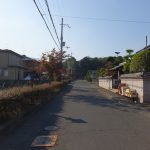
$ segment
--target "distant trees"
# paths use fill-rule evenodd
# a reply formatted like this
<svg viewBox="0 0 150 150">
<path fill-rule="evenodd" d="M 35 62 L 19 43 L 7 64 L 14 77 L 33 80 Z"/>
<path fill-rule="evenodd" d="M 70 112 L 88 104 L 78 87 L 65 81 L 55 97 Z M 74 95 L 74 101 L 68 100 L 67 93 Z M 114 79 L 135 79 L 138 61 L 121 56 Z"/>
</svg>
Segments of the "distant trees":
<svg viewBox="0 0 150 150">
<path fill-rule="evenodd" d="M 123 66 L 123 70 L 122 68 L 120 68 L 122 73 L 126 73 L 144 71 L 150 71 L 150 52 L 149 50 L 145 50 L 140 52 L 136 54 L 133 54 L 134 51 L 131 49 L 127 49 L 126 51 L 127 55 L 123 57 L 122 56 L 112 57 L 114 56 L 104 57 L 97 57 L 93 58 L 89 57 L 85 57 L 79 61 L 76 61 L 75 58 L 70 58 L 65 62 L 65 66 L 67 66 L 67 68 L 72 68 L 69 66 L 75 66 L 78 76 L 78 77 L 85 78 L 88 80 L 90 80 L 90 72 L 94 70 L 97 74 L 97 76 L 102 76 L 102 77 L 106 76 L 113 75 L 114 72 L 110 70 L 112 68 L 119 65 L 120 63 L 125 62 Z"/>
<path fill-rule="evenodd" d="M 81 77 L 85 77 L 85 76 L 89 69 L 90 70 L 97 70 L 97 75 L 104 76 L 109 74 L 109 71 L 108 70 L 113 67 L 117 65 L 119 65 L 119 63 L 123 62 L 123 60 L 122 56 L 114 57 L 110 56 L 110 57 L 99 58 L 95 57 L 96 58 L 85 57 L 78 62 L 78 66 L 80 71 L 79 72 Z"/>
<path fill-rule="evenodd" d="M 73 74 L 74 73 L 75 73 L 74 69 L 75 71 L 77 67 L 77 62 L 75 58 L 74 57 L 70 57 L 64 61 L 63 64 L 63 65 L 66 70 L 68 77 L 72 78 Z"/>
</svg>

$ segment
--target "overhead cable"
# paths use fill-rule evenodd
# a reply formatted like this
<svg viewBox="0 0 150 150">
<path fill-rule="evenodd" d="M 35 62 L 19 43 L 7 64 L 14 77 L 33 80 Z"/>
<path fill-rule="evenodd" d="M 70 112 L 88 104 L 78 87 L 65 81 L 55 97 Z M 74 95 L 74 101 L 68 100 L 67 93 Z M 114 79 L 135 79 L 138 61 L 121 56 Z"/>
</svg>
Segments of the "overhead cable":
<svg viewBox="0 0 150 150">
<path fill-rule="evenodd" d="M 35 0 L 33 0 L 35 5 L 36 5 L 36 7 L 40 14 L 49 32 L 54 42 L 59 50 L 60 50 L 60 49 L 52 34 L 53 33 L 49 30 L 51 29 L 49 28 L 45 19 L 43 16 L 43 15 L 40 10 Z"/>
<path fill-rule="evenodd" d="M 57 32 L 53 19 L 50 11 L 49 5 L 47 0 L 45 0 L 45 3 L 47 7 L 51 21 L 54 28 L 57 39 L 60 45 L 60 42 Z"/>
<path fill-rule="evenodd" d="M 137 23 L 141 24 L 139 23 L 144 24 L 150 24 L 150 21 L 146 21 L 134 20 L 130 20 L 116 19 L 102 18 L 87 17 L 72 16 L 66 16 L 56 15 L 52 15 L 54 16 L 66 18 L 76 19 L 85 20 L 97 21 L 101 21 L 116 22 L 131 23 Z"/>
</svg>

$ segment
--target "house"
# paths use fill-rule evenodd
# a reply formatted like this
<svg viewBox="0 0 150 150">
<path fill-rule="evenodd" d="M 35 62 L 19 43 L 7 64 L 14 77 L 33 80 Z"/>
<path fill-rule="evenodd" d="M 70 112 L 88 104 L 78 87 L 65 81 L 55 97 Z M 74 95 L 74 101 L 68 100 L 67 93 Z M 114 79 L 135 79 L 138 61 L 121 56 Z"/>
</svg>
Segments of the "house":
<svg viewBox="0 0 150 150">
<path fill-rule="evenodd" d="M 138 53 L 145 50 L 150 50 L 150 45 L 147 46 L 140 50 L 135 53 Z"/>
<path fill-rule="evenodd" d="M 23 76 L 25 68 L 23 64 L 23 56 L 11 50 L 5 49 L 4 50 L 0 49 L 0 80 L 23 80 Z"/>
<path fill-rule="evenodd" d="M 127 62 L 123 62 L 121 63 L 117 66 L 114 67 L 109 70 L 111 75 L 112 75 L 112 87 L 114 88 L 118 88 L 118 86 L 120 82 L 119 83 L 120 77 L 120 75 L 123 74 L 123 70 L 122 72 L 123 68 L 123 65 Z"/>
<path fill-rule="evenodd" d="M 39 65 L 39 61 L 35 59 L 28 57 L 25 55 L 24 54 L 22 59 L 23 63 L 24 68 L 25 66 L 24 73 L 24 78 L 28 77 L 29 76 L 32 78 L 38 78 L 38 76 L 36 72 L 37 72 L 36 67 L 37 69 Z"/>
</svg>

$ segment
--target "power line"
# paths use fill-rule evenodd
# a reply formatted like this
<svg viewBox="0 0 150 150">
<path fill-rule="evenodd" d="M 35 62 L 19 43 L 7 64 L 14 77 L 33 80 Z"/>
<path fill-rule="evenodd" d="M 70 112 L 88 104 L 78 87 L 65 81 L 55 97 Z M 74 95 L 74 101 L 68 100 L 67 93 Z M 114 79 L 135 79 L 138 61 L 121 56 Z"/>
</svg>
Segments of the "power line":
<svg viewBox="0 0 150 150">
<path fill-rule="evenodd" d="M 49 5 L 47 0 L 45 0 L 45 3 L 47 7 L 51 21 L 52 21 L 52 24 L 54 28 L 57 39 L 60 45 L 60 41 L 57 33 L 53 19 L 50 11 Z"/>
<path fill-rule="evenodd" d="M 46 14 L 43 8 L 41 2 L 40 4 L 40 0 L 37 0 L 45 16 L 45 14 Z"/>
<path fill-rule="evenodd" d="M 40 4 L 40 0 L 37 0 L 41 9 L 43 12 L 43 16 L 45 16 L 45 18 L 49 24 L 51 24 L 48 18 L 47 17 L 46 13 L 43 8 L 41 2 Z"/>
<path fill-rule="evenodd" d="M 99 21 L 104 21 L 113 22 L 117 22 L 132 23 L 138 23 L 141 24 L 139 23 L 144 24 L 150 24 L 150 21 L 144 21 L 134 20 L 130 20 L 116 19 L 102 18 L 87 17 L 72 16 L 66 16 L 56 15 L 52 15 L 54 16 L 67 18 L 76 19 L 84 20 Z"/>
<path fill-rule="evenodd" d="M 59 49 L 60 49 L 52 34 L 49 27 L 48 26 L 46 21 L 44 17 L 43 16 L 43 15 L 40 10 L 35 0 L 33 0 L 33 1 L 36 6 L 36 7 L 40 14 L 49 32 L 54 42 L 58 48 Z"/>
</svg>

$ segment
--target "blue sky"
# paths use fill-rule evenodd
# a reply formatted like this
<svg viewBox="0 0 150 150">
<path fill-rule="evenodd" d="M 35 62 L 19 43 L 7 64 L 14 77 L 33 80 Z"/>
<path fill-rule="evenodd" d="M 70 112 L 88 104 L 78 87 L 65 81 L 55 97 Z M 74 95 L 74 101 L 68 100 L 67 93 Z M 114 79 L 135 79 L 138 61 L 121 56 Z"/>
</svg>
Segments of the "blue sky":
<svg viewBox="0 0 150 150">
<path fill-rule="evenodd" d="M 150 41 L 150 23 L 132 23 L 112 21 L 107 21 L 110 20 L 129 20 L 146 21 L 150 21 L 149 11 L 150 1 L 148 0 L 81 0 L 48 0 L 55 24 L 57 30 L 60 37 L 60 28 L 61 16 L 83 17 L 94 18 L 101 18 L 109 19 L 107 20 L 95 20 L 81 19 L 77 19 L 68 17 L 64 17 L 64 23 L 71 25 L 71 29 L 64 27 L 64 41 L 66 42 L 66 46 L 70 46 L 70 49 L 63 48 L 69 53 L 72 52 L 74 57 L 78 60 L 86 56 L 95 57 L 115 56 L 114 51 L 120 51 L 121 55 L 125 55 L 125 50 L 130 48 L 136 51 L 144 47 L 145 45 L 145 36 L 147 35 Z M 0 3 L 0 49 L 11 49 L 21 54 L 25 54 L 28 56 L 36 58 L 40 58 L 42 52 L 48 51 L 55 47 L 56 47 L 49 34 L 42 19 L 41 18 L 32 0 L 11 0 L 7 1 L 1 0 Z M 44 0 L 39 0 L 43 8 L 44 10 Z M 48 18 L 48 14 L 45 8 L 45 13 Z M 53 29 L 50 24 L 50 28 L 53 32 Z"/>
</svg>

